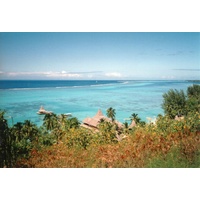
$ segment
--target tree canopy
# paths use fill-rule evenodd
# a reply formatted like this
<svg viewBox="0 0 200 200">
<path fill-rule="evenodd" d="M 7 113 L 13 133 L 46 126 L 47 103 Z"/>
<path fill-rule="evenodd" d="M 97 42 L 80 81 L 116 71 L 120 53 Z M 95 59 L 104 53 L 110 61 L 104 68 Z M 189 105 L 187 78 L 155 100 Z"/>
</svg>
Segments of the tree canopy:
<svg viewBox="0 0 200 200">
<path fill-rule="evenodd" d="M 187 93 L 186 95 L 183 90 L 181 90 L 179 91 L 175 89 L 175 90 L 172 89 L 168 91 L 169 92 L 163 94 L 163 100 L 162 107 L 164 110 L 165 114 L 169 116 L 170 118 L 174 118 L 176 115 L 179 116 L 186 115 L 191 112 L 200 112 L 200 85 L 193 85 L 189 87 L 188 86 Z"/>
</svg>

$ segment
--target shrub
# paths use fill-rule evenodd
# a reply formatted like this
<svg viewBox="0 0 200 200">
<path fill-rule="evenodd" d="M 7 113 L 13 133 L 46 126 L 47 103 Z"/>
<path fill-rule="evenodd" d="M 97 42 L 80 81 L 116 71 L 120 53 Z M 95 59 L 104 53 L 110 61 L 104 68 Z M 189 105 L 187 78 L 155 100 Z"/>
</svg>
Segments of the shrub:
<svg viewBox="0 0 200 200">
<path fill-rule="evenodd" d="M 192 112 L 196 112 L 200 113 L 200 85 L 194 85 L 189 87 L 188 86 L 187 93 L 188 98 L 187 103 L 187 111 L 188 113 Z"/>
<path fill-rule="evenodd" d="M 87 149 L 87 148 L 90 144 L 92 140 L 92 136 L 91 134 L 86 131 L 88 130 L 80 129 L 76 129 L 72 128 L 66 135 L 64 139 L 65 139 L 65 141 L 66 145 L 70 148 L 74 148 L 74 147 L 76 148 Z"/>
<path fill-rule="evenodd" d="M 187 90 L 187 92 L 188 98 L 195 98 L 199 100 L 200 98 L 200 85 L 193 84 L 193 85 L 188 87 Z"/>
<path fill-rule="evenodd" d="M 182 115 L 186 115 L 189 113 L 193 113 L 197 112 L 200 113 L 200 85 L 192 85 L 187 88 L 187 95 L 184 94 L 183 90 L 177 91 L 179 90 L 169 90 L 167 93 L 163 94 L 163 99 L 162 108 L 163 108 L 166 115 L 173 119 L 176 115 L 180 116 Z"/>
<path fill-rule="evenodd" d="M 162 107 L 164 110 L 165 114 L 169 116 L 171 118 L 175 118 L 176 115 L 183 115 L 185 114 L 186 106 L 186 97 L 183 90 L 177 91 L 179 90 L 172 90 L 172 89 L 167 92 L 168 93 L 163 94 L 163 100 Z"/>
</svg>

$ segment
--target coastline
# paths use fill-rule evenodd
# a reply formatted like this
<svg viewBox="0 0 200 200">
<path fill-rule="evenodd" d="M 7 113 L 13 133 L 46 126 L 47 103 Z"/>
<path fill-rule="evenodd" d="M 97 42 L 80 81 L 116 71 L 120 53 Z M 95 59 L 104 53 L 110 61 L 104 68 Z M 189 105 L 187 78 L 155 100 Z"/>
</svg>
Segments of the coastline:
<svg viewBox="0 0 200 200">
<path fill-rule="evenodd" d="M 110 84 L 99 85 L 94 81 L 90 81 L 91 85 L 86 85 L 78 87 L 73 85 L 69 87 L 59 87 L 54 80 L 55 87 L 41 88 L 36 89 L 30 88 L 20 89 L 22 88 L 12 89 L 6 89 L 0 90 L 0 108 L 7 111 L 7 115 L 13 117 L 14 123 L 19 122 L 23 122 L 26 118 L 41 126 L 43 116 L 37 116 L 36 113 L 41 105 L 44 105 L 47 110 L 51 110 L 57 114 L 70 113 L 81 121 L 89 116 L 93 116 L 99 108 L 105 114 L 107 107 L 112 107 L 116 109 L 117 114 L 116 119 L 122 123 L 134 112 L 138 114 L 146 122 L 148 117 L 154 118 L 159 114 L 163 114 L 161 107 L 163 93 L 171 88 L 182 89 L 186 90 L 187 86 L 191 85 L 191 82 L 183 81 L 149 81 L 151 80 L 143 81 L 112 81 L 104 82 Z M 78 81 L 79 86 L 84 81 Z M 40 81 L 31 81 L 40 84 Z M 51 81 L 43 81 L 44 82 L 49 83 Z M 58 82 L 65 83 L 62 80 Z M 10 118 L 9 123 L 12 123 Z M 23 82 L 29 82 L 24 80 Z M 97 84 L 91 87 L 95 83 Z"/>
</svg>

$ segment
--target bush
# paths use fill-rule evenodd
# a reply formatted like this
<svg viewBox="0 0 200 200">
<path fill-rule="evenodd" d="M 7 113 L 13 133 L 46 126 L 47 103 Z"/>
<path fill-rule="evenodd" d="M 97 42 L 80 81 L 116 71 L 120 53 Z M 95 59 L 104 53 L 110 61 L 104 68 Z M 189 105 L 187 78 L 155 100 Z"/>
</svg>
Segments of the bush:
<svg viewBox="0 0 200 200">
<path fill-rule="evenodd" d="M 72 128 L 66 135 L 64 139 L 65 139 L 65 141 L 66 145 L 70 148 L 74 148 L 74 147 L 76 148 L 87 149 L 87 148 L 90 144 L 92 140 L 92 136 L 91 134 L 86 131 L 88 130 L 76 129 Z"/>
<path fill-rule="evenodd" d="M 35 129 L 32 129 L 32 132 L 28 131 L 26 124 L 20 123 L 15 124 L 12 128 L 9 128 L 7 122 L 4 117 L 4 112 L 0 112 L 0 167 L 13 167 L 18 159 L 24 157 L 24 158 L 28 158 L 29 153 L 31 149 L 33 146 L 32 141 L 34 141 L 34 135 L 31 133 L 35 133 Z"/>
<path fill-rule="evenodd" d="M 193 85 L 188 87 L 187 92 L 188 98 L 195 98 L 199 100 L 200 98 L 200 85 L 197 85 L 193 84 Z"/>
<path fill-rule="evenodd" d="M 162 107 L 164 110 L 165 114 L 169 116 L 169 117 L 173 119 L 177 115 L 184 115 L 186 111 L 186 97 L 183 90 L 177 91 L 179 90 L 172 90 L 172 89 L 167 92 L 168 93 L 163 94 L 163 100 Z"/>
<path fill-rule="evenodd" d="M 188 113 L 192 112 L 196 112 L 200 113 L 200 85 L 194 85 L 189 87 L 188 86 L 187 93 L 188 98 L 187 103 L 187 111 Z"/>
<path fill-rule="evenodd" d="M 172 120 L 177 115 L 179 116 L 186 115 L 189 113 L 193 113 L 197 112 L 200 113 L 200 85 L 192 85 L 187 88 L 187 95 L 184 94 L 183 90 L 177 91 L 179 90 L 169 90 L 167 93 L 163 94 L 163 100 L 162 107 L 164 110 L 165 114 L 169 116 Z"/>
</svg>

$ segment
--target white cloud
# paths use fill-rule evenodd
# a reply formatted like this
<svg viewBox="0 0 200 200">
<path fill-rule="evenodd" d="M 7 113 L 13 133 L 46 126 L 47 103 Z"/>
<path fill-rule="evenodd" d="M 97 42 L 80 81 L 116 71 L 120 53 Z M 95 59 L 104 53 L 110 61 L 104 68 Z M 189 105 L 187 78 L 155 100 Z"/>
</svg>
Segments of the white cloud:
<svg viewBox="0 0 200 200">
<path fill-rule="evenodd" d="M 106 73 L 105 76 L 110 77 L 122 77 L 122 75 L 118 72 L 112 72 L 110 73 Z"/>
<path fill-rule="evenodd" d="M 10 76 L 16 76 L 14 77 L 21 76 L 37 76 L 50 77 L 54 78 L 65 77 L 77 77 L 77 78 L 82 76 L 81 74 L 77 73 L 67 73 L 66 71 L 56 72 L 49 71 L 47 72 L 11 72 L 5 73 L 5 75 Z"/>
<path fill-rule="evenodd" d="M 57 78 L 62 77 L 67 77 L 71 78 L 72 77 L 76 77 L 77 78 L 83 76 L 81 74 L 71 73 L 63 73 L 63 71 L 61 72 L 53 72 L 49 74 L 46 74 L 47 77 L 53 77 Z"/>
<path fill-rule="evenodd" d="M 52 71 L 34 72 L 4 72 L 0 71 L 1 78 L 3 76 L 5 77 L 3 78 L 18 79 L 41 79 L 67 79 L 67 78 L 71 79 L 75 78 L 76 79 L 80 78 L 81 79 L 91 79 L 96 78 L 94 79 L 100 78 L 98 79 L 113 78 L 121 78 L 123 77 L 121 73 L 117 72 L 115 72 L 103 73 L 102 71 L 80 72 L 68 72 L 64 70 L 60 71 Z"/>
<path fill-rule="evenodd" d="M 48 72 L 38 72 L 38 74 L 43 75 L 50 75 L 54 72 L 50 71 Z"/>
<path fill-rule="evenodd" d="M 5 75 L 12 76 L 16 76 L 31 75 L 43 75 L 51 73 L 52 72 L 9 72 L 4 74 L 7 74 Z"/>
</svg>

